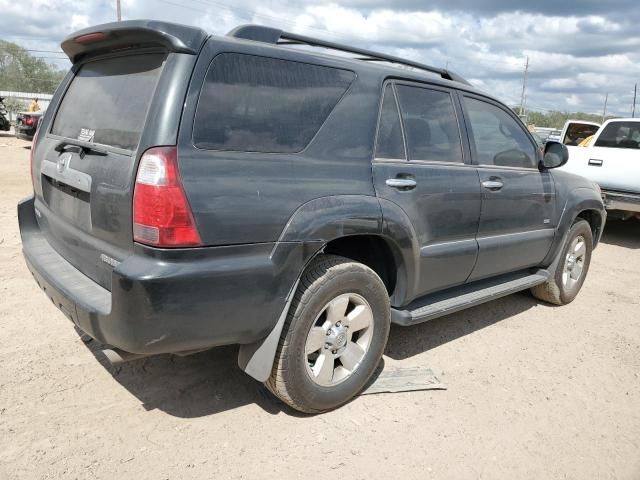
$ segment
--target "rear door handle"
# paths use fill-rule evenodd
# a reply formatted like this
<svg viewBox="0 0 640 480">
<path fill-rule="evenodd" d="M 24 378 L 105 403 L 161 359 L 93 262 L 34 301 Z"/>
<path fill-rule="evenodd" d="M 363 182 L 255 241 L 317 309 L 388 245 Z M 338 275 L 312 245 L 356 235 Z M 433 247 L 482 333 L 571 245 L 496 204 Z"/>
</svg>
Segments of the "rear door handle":
<svg viewBox="0 0 640 480">
<path fill-rule="evenodd" d="M 391 178 L 386 180 L 386 185 L 393 188 L 401 189 L 405 189 L 407 190 L 415 188 L 417 184 L 415 180 L 408 178 Z"/>
<path fill-rule="evenodd" d="M 589 159 L 588 164 L 594 166 L 602 166 L 603 164 L 603 160 L 599 159 Z"/>
<path fill-rule="evenodd" d="M 487 189 L 490 190 L 495 191 L 500 190 L 504 186 L 503 182 L 502 182 L 498 180 L 487 180 L 482 182 L 482 186 Z"/>
</svg>

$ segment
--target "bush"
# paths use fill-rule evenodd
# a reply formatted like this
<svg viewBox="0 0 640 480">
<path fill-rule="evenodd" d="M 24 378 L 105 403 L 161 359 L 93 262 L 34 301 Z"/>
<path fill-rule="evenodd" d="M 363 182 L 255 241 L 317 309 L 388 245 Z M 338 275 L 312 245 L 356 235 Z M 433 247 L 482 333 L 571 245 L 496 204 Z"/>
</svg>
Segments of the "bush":
<svg viewBox="0 0 640 480">
<path fill-rule="evenodd" d="M 28 106 L 26 102 L 22 100 L 15 98 L 9 97 L 4 99 L 4 103 L 8 112 L 14 114 L 18 112 L 26 110 Z"/>
</svg>

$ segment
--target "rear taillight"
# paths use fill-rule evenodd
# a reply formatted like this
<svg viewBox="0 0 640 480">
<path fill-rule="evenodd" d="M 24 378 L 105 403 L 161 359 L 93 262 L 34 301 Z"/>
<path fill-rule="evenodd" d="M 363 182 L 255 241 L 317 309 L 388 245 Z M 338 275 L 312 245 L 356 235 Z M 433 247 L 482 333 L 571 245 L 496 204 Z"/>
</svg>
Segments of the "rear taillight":
<svg viewBox="0 0 640 480">
<path fill-rule="evenodd" d="M 36 180 L 34 174 L 34 170 L 35 154 L 38 137 L 39 130 L 40 126 L 39 122 L 33 137 L 32 142 L 30 149 L 30 170 L 33 188 L 35 192 Z"/>
<path fill-rule="evenodd" d="M 142 155 L 138 168 L 133 199 L 133 233 L 134 241 L 152 246 L 167 247 L 197 246 L 201 245 L 201 240 L 194 221 L 193 216 L 180 180 L 177 162 L 177 148 L 174 146 L 152 147 Z"/>
<path fill-rule="evenodd" d="M 26 125 L 30 126 L 34 125 L 34 117 L 26 115 L 23 118 L 23 123 Z"/>
</svg>

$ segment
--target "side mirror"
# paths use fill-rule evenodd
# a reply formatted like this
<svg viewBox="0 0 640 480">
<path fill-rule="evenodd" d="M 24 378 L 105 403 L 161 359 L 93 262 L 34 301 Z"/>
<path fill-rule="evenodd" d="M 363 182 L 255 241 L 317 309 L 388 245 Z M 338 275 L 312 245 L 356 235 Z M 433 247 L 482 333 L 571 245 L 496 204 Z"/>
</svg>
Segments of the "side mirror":
<svg viewBox="0 0 640 480">
<path fill-rule="evenodd" d="M 540 169 L 549 169 L 561 167 L 566 164 L 569 158 L 569 152 L 566 146 L 558 142 L 550 141 L 544 144 L 544 155 L 540 165 Z"/>
</svg>

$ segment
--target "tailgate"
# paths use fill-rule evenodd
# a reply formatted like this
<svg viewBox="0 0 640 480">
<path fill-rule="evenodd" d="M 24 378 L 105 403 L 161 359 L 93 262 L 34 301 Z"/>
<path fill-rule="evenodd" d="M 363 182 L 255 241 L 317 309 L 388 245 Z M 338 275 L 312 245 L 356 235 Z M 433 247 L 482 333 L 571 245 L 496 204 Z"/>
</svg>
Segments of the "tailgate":
<svg viewBox="0 0 640 480">
<path fill-rule="evenodd" d="M 110 289 L 111 273 L 113 267 L 133 250 L 132 231 L 131 194 L 138 147 L 148 112 L 167 57 L 166 53 L 130 54 L 89 61 L 80 66 L 58 105 L 53 121 L 45 127 L 50 131 L 39 139 L 33 169 L 36 214 L 39 225 L 51 246 L 71 264 L 105 288 Z"/>
</svg>

